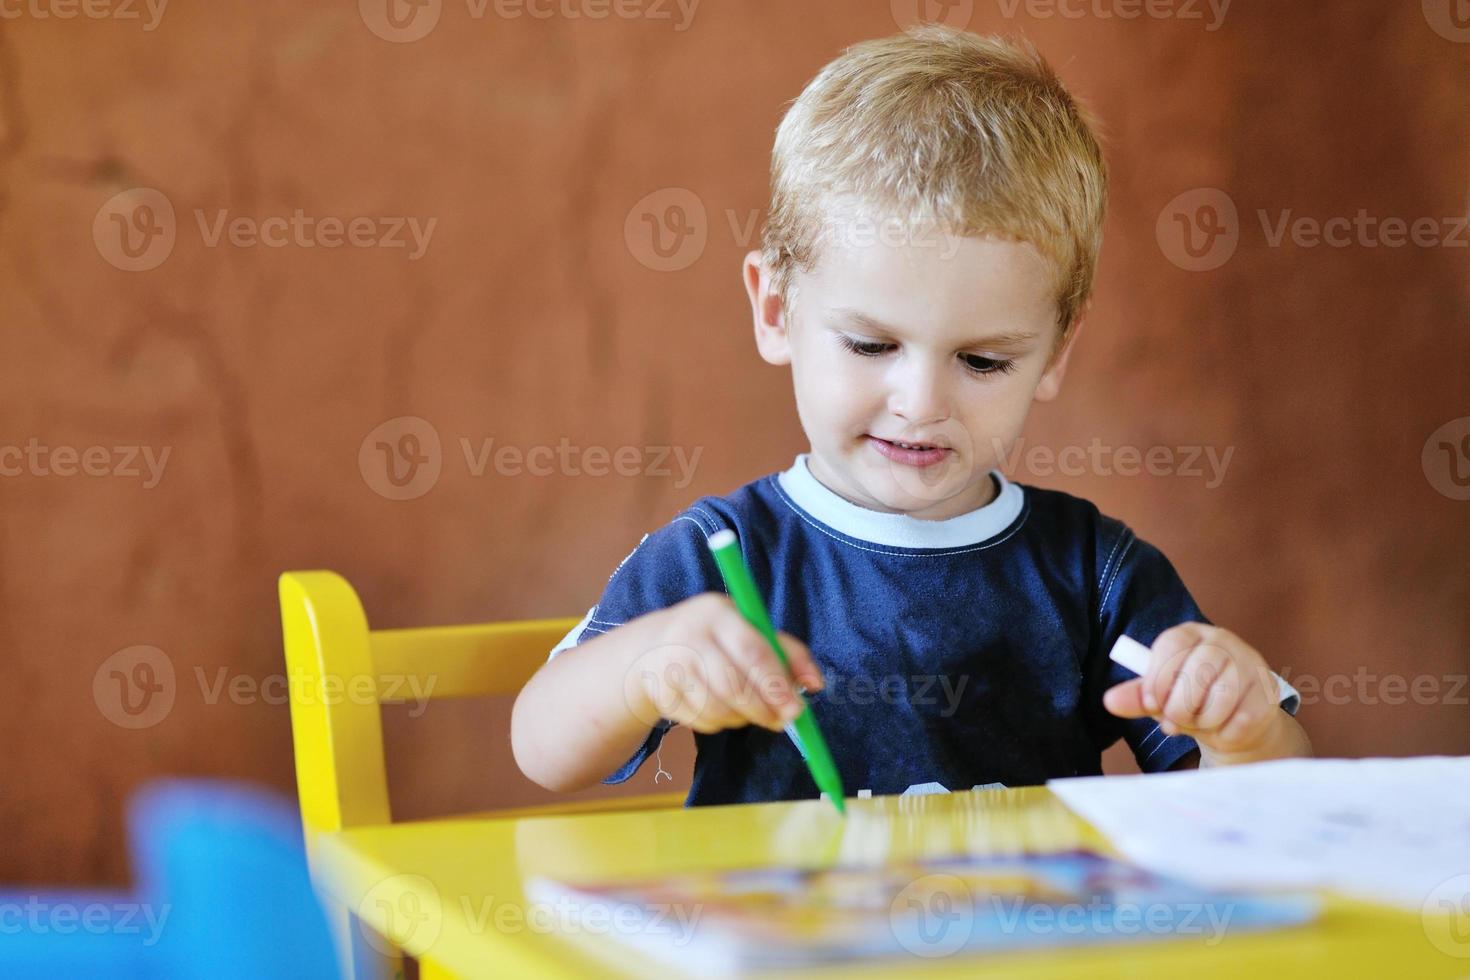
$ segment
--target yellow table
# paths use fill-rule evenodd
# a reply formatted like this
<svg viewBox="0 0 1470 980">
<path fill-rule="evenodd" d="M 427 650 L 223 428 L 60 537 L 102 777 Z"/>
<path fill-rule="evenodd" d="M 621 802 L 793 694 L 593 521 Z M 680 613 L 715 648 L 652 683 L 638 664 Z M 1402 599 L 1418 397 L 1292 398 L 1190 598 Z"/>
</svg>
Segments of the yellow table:
<svg viewBox="0 0 1470 980">
<path fill-rule="evenodd" d="M 611 975 L 619 962 L 635 975 L 654 971 L 628 954 L 594 958 L 581 943 L 548 932 L 556 917 L 524 896 L 523 881 L 534 875 L 577 880 L 649 875 L 703 868 L 732 868 L 787 864 L 811 867 L 923 855 L 1015 853 L 1086 848 L 1111 853 L 1105 841 L 1043 788 L 851 800 L 845 821 L 823 801 L 573 815 L 449 819 L 354 829 L 324 836 L 317 841 L 316 862 L 327 891 L 370 924 L 443 973 L 461 978 Z M 1321 919 L 1309 926 L 1262 933 L 1229 932 L 1213 947 L 1199 937 L 976 957 L 894 959 L 831 971 L 835 975 L 974 975 L 978 965 L 1013 977 L 1293 977 L 1463 977 L 1470 974 L 1470 961 L 1435 947 L 1420 915 L 1328 896 Z M 1452 952 L 1470 958 L 1470 937 L 1458 943 L 1448 921 L 1428 926 Z"/>
</svg>

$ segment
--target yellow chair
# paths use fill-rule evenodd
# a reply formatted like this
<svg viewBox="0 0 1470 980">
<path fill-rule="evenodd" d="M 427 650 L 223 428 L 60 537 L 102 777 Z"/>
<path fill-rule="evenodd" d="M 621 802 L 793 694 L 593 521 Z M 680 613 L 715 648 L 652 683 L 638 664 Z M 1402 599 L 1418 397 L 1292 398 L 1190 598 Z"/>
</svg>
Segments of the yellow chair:
<svg viewBox="0 0 1470 980">
<path fill-rule="evenodd" d="M 279 585 L 299 799 L 309 858 L 315 837 L 347 828 L 391 822 L 378 691 L 416 676 L 422 680 L 414 690 L 429 691 L 432 698 L 515 695 L 545 660 L 552 647 L 579 621 L 575 618 L 533 620 L 488 624 L 370 631 L 360 600 L 346 579 L 327 570 L 283 573 Z M 402 975 L 397 956 L 366 963 L 364 954 L 353 950 L 354 911 L 347 908 L 327 909 L 350 976 Z M 498 811 L 506 815 L 640 809 L 682 805 L 684 793 L 659 794 Z M 420 975 L 426 978 L 446 976 L 425 962 Z"/>
</svg>

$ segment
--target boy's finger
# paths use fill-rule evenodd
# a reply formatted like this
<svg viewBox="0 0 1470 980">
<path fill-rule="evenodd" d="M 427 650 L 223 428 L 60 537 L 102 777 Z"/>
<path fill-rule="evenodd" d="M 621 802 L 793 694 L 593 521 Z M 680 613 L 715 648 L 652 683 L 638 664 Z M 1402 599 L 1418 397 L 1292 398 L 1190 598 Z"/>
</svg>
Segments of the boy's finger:
<svg viewBox="0 0 1470 980">
<path fill-rule="evenodd" d="M 1104 693 L 1103 702 L 1106 709 L 1115 716 L 1126 718 L 1146 717 L 1149 713 L 1143 704 L 1144 679 L 1136 678 L 1111 687 Z"/>
<path fill-rule="evenodd" d="M 1232 747 L 1249 743 L 1254 732 L 1262 726 L 1273 711 L 1279 710 L 1275 703 L 1265 695 L 1264 689 L 1257 686 L 1246 692 L 1227 721 L 1221 725 L 1217 738 L 1221 747 Z"/>
<path fill-rule="evenodd" d="M 1203 641 L 1199 634 L 1190 628 L 1198 624 L 1186 624 L 1167 631 L 1159 636 L 1150 650 L 1150 666 L 1144 681 L 1143 703 L 1152 715 L 1162 714 L 1169 699 L 1173 692 L 1180 672 Z"/>
<path fill-rule="evenodd" d="M 738 671 L 741 684 L 751 689 L 750 693 L 770 707 L 771 711 L 780 718 L 796 717 L 801 708 L 790 679 L 764 637 L 753 627 L 737 614 L 734 618 L 727 619 L 715 629 L 716 639 L 728 659 Z"/>
<path fill-rule="evenodd" d="M 778 730 L 785 724 L 777 709 L 767 698 L 766 689 L 773 684 L 770 669 L 756 658 L 753 666 L 742 665 L 729 656 L 714 652 L 705 668 L 712 696 L 743 719 L 742 724 L 748 722 L 773 730 Z"/>
<path fill-rule="evenodd" d="M 1213 687 L 1231 662 L 1224 650 L 1206 643 L 1193 648 L 1181 666 L 1164 704 L 1163 716 L 1183 729 L 1198 728 L 1198 715 L 1205 704 Z"/>
<path fill-rule="evenodd" d="M 1197 713 L 1192 726 L 1202 732 L 1211 732 L 1221 729 L 1237 708 L 1242 698 L 1241 672 L 1236 661 L 1230 660 L 1211 685 L 1205 695 L 1204 701 Z"/>
<path fill-rule="evenodd" d="M 790 664 L 792 675 L 796 683 L 809 691 L 820 691 L 825 685 L 825 680 L 808 647 L 799 639 L 787 633 L 778 631 L 778 638 Z"/>
</svg>

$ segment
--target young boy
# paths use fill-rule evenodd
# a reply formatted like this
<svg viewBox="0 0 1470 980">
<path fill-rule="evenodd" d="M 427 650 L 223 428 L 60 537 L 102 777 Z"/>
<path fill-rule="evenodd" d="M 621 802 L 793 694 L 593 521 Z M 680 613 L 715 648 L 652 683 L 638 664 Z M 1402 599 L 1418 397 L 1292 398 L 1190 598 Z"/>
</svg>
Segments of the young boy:
<svg viewBox="0 0 1470 980">
<path fill-rule="evenodd" d="M 849 791 L 885 794 L 1038 784 L 1052 777 L 1099 774 L 1101 752 L 1122 736 L 1146 772 L 1311 754 L 1291 689 L 1244 640 L 1208 624 L 1164 556 L 1083 499 L 1013 483 L 992 467 L 1019 435 L 1031 402 L 1057 397 L 1098 256 L 1105 205 L 1106 166 L 1082 112 L 1040 56 L 1005 42 L 934 26 L 850 47 L 811 82 L 780 123 L 773 154 L 773 196 L 761 250 L 744 258 L 760 356 L 792 370 L 799 417 L 811 447 L 788 468 L 720 497 L 705 497 L 643 540 L 612 574 L 601 598 L 518 696 L 511 719 L 514 755 L 528 778 L 557 791 L 628 780 L 675 722 L 694 728 L 698 753 L 688 804 L 815 798 L 817 789 L 782 725 L 798 713 L 792 684 L 769 648 L 732 606 L 705 540 L 718 529 L 733 529 Z M 1108 660 L 1121 635 L 1152 646 L 1143 678 Z"/>
</svg>

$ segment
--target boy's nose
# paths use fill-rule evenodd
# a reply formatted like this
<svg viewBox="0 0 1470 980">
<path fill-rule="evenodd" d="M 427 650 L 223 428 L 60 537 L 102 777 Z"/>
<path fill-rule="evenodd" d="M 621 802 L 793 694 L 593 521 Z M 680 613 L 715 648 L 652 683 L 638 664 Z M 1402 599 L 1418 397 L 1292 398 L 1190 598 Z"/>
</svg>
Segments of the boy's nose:
<svg viewBox="0 0 1470 980">
<path fill-rule="evenodd" d="M 913 425 L 918 426 L 947 419 L 949 415 L 948 397 L 945 384 L 939 372 L 931 367 L 913 363 L 900 367 L 896 367 L 889 399 L 889 410 L 895 415 L 903 418 Z"/>
</svg>

